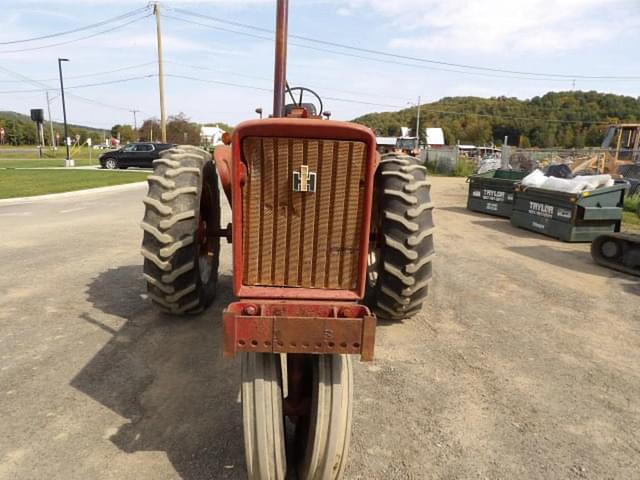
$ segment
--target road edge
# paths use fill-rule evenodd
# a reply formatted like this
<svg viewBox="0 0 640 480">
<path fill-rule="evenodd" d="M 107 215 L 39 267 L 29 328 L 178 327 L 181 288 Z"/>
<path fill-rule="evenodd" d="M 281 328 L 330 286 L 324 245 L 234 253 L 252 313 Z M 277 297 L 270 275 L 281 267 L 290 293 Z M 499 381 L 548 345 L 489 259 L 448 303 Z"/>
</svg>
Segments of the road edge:
<svg viewBox="0 0 640 480">
<path fill-rule="evenodd" d="M 42 200 L 62 199 L 77 196 L 81 196 L 108 192 L 119 191 L 133 190 L 147 184 L 146 180 L 139 182 L 134 182 L 110 186 L 104 187 L 99 187 L 72 191 L 23 197 L 17 197 L 4 199 L 0 199 L 0 206 L 15 204 L 21 204 L 30 203 Z"/>
</svg>

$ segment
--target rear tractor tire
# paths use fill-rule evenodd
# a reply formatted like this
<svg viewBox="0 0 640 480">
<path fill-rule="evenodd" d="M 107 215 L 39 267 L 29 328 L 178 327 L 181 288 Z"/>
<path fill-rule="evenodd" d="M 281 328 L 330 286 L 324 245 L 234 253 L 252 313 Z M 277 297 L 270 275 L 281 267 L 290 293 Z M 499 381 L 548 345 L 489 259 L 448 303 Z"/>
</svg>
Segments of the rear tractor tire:
<svg viewBox="0 0 640 480">
<path fill-rule="evenodd" d="M 432 260 L 435 255 L 433 237 L 434 225 L 430 186 L 426 169 L 417 158 L 403 154 L 392 153 L 383 155 L 376 176 L 376 194 L 372 233 L 376 240 L 370 250 L 369 261 L 369 279 L 366 302 L 379 318 L 396 321 L 410 318 L 420 311 L 427 297 L 432 275 Z"/>
<path fill-rule="evenodd" d="M 141 227 L 144 231 L 141 253 L 144 258 L 144 277 L 147 283 L 148 295 L 155 305 L 165 312 L 173 314 L 186 314 L 197 313 L 209 306 L 215 297 L 218 274 L 220 239 L 216 235 L 220 227 L 220 201 L 217 172 L 209 154 L 203 150 L 190 146 L 182 146 L 162 152 L 160 159 L 154 160 L 154 171 L 148 178 L 149 190 L 144 200 L 145 212 Z"/>
</svg>

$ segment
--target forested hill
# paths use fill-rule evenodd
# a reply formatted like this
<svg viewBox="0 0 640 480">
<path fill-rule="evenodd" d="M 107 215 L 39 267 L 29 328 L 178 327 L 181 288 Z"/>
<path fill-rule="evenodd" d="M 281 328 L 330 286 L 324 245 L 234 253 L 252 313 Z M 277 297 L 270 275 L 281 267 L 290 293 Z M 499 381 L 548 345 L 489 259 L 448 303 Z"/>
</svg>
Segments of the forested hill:
<svg viewBox="0 0 640 480">
<path fill-rule="evenodd" d="M 640 122 L 640 98 L 594 92 L 571 91 L 567 92 L 550 92 L 542 96 L 525 100 L 503 97 L 488 98 L 472 97 L 446 97 L 436 102 L 422 105 L 420 125 L 423 133 L 425 127 L 443 127 L 447 144 L 468 143 L 479 145 L 492 143 L 501 144 L 506 134 L 509 138 L 509 144 L 524 147 L 570 147 L 599 146 L 604 138 L 607 123 L 625 122 L 630 123 Z M 395 112 L 372 113 L 357 118 L 353 121 L 368 126 L 385 136 L 400 136 L 400 127 L 407 126 L 413 129 L 416 125 L 417 107 L 412 107 Z"/>
<path fill-rule="evenodd" d="M 7 133 L 7 137 L 6 142 L 16 144 L 37 144 L 37 134 L 35 124 L 28 115 L 10 111 L 0 111 L 0 127 L 4 128 Z M 80 133 L 84 139 L 89 135 L 93 137 L 94 141 L 101 141 L 104 130 L 75 124 L 68 124 L 70 137 Z M 63 137 L 63 124 L 58 122 L 53 122 L 53 129 Z M 49 125 L 45 120 L 45 137 L 49 139 Z"/>
</svg>

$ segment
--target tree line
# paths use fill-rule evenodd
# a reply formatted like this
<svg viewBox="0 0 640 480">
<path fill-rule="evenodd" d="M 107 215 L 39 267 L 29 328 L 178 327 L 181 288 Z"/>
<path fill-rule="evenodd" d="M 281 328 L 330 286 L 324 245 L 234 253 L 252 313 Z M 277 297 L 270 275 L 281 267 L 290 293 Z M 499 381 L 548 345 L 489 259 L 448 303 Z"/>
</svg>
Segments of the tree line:
<svg viewBox="0 0 640 480">
<path fill-rule="evenodd" d="M 608 123 L 634 123 L 640 121 L 640 98 L 595 92 L 570 91 L 566 92 L 552 92 L 526 100 L 504 97 L 483 98 L 475 97 L 447 97 L 435 102 L 422 105 L 420 119 L 421 137 L 424 141 L 424 127 L 443 127 L 447 144 L 466 143 L 478 145 L 501 144 L 507 135 L 509 144 L 524 148 L 533 147 L 547 148 L 551 147 L 580 148 L 591 146 L 600 146 L 605 135 Z M 417 121 L 417 106 L 394 112 L 371 113 L 357 118 L 353 121 L 368 126 L 383 136 L 400 136 L 402 126 L 415 129 Z"/>
<path fill-rule="evenodd" d="M 14 112 L 8 112 L 4 111 L 0 113 L 0 125 L 5 131 L 4 143 L 8 145 L 36 145 L 39 143 L 36 125 L 29 116 Z M 104 130 L 72 124 L 68 124 L 68 131 L 71 138 L 79 134 L 83 142 L 89 136 L 94 143 L 102 143 L 106 133 Z M 63 123 L 53 122 L 54 137 L 58 133 L 61 144 L 64 140 L 64 128 Z M 51 136 L 48 122 L 45 122 L 44 129 L 45 143 L 49 145 Z"/>
<path fill-rule="evenodd" d="M 161 141 L 160 122 L 157 118 L 150 118 L 143 121 L 142 125 L 137 129 L 127 124 L 118 124 L 109 129 L 99 129 L 72 124 L 68 124 L 69 136 L 73 139 L 80 134 L 80 142 L 85 142 L 87 138 L 91 138 L 93 144 L 103 143 L 111 138 L 119 138 L 122 144 L 138 141 L 153 141 L 157 142 Z M 35 123 L 31 120 L 29 116 L 14 112 L 0 112 L 0 127 L 5 130 L 4 143 L 10 145 L 36 145 L 39 141 Z M 193 122 L 182 113 L 167 117 L 167 143 L 183 144 L 200 145 L 200 124 Z M 54 135 L 59 134 L 61 145 L 64 140 L 64 124 L 53 122 Z M 44 127 L 45 143 L 50 145 L 50 129 L 47 121 Z M 224 123 L 208 123 L 204 125 L 217 125 L 224 130 L 231 132 L 234 128 Z"/>
<path fill-rule="evenodd" d="M 142 125 L 137 129 L 130 125 L 126 124 L 117 124 L 112 127 L 110 131 L 111 136 L 115 138 L 119 138 L 122 144 L 139 141 L 158 142 L 161 140 L 161 134 L 160 121 L 156 118 L 150 118 L 143 121 Z M 167 134 L 167 142 L 172 143 L 200 145 L 200 125 L 191 121 L 182 113 L 168 117 L 166 126 Z"/>
<path fill-rule="evenodd" d="M 192 121 L 183 113 L 179 113 L 168 117 L 166 126 L 167 138 L 167 143 L 185 144 L 200 146 L 200 137 L 201 125 Z M 156 118 L 150 118 L 143 121 L 142 125 L 136 130 L 133 126 L 116 124 L 112 127 L 110 133 L 115 138 L 119 138 L 122 144 L 138 141 L 152 142 L 153 141 L 158 142 L 161 138 L 161 133 L 160 120 Z M 208 123 L 204 126 L 217 125 L 222 129 L 230 132 L 234 128 L 224 123 L 210 124 Z"/>
</svg>

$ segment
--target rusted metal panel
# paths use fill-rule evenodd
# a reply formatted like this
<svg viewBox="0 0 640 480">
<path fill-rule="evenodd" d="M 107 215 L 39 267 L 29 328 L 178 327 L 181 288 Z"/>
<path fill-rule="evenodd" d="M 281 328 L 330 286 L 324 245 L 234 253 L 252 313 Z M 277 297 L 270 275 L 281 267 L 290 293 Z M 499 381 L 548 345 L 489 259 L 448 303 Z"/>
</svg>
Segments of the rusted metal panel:
<svg viewBox="0 0 640 480">
<path fill-rule="evenodd" d="M 290 174 L 288 166 L 290 160 L 289 149 L 289 139 L 275 139 L 275 143 L 277 147 L 276 164 L 274 165 L 263 162 L 263 170 L 266 173 L 273 169 L 276 173 L 275 177 L 276 199 L 274 232 L 275 246 L 273 254 L 274 258 L 273 279 L 259 278 L 256 284 L 285 286 L 285 276 L 286 260 L 288 253 L 286 250 L 287 228 L 290 215 L 289 192 L 291 188 Z M 247 252 L 249 256 L 263 254 L 259 251 L 252 251 Z M 264 161 L 262 159 L 254 159 L 252 161 Z"/>
<path fill-rule="evenodd" d="M 327 247 L 330 216 L 330 211 L 331 191 L 333 179 L 334 149 L 334 142 L 321 142 L 321 149 L 318 179 L 318 192 L 316 200 L 316 209 L 317 223 L 314 253 L 312 254 L 313 268 L 313 282 L 312 287 L 319 286 L 325 286 L 326 276 L 326 255 L 317 255 L 318 252 L 325 252 Z"/>
<path fill-rule="evenodd" d="M 225 356 L 232 356 L 237 352 L 305 353 L 316 354 L 332 353 L 339 354 L 360 354 L 363 360 L 372 360 L 375 341 L 375 317 L 363 305 L 328 302 L 317 303 L 311 302 L 290 302 L 286 303 L 241 301 L 231 304 L 224 313 L 225 347 Z"/>
<path fill-rule="evenodd" d="M 370 129 L 350 123 L 310 119 L 272 118 L 245 122 L 236 127 L 233 138 L 232 175 L 232 203 L 243 207 L 233 209 L 233 232 L 234 294 L 240 298 L 309 299 L 319 300 L 328 299 L 339 301 L 362 299 L 366 285 L 367 255 L 368 246 L 375 170 L 380 158 L 375 149 L 375 137 Z M 321 179 L 317 179 L 315 192 L 296 192 L 303 196 L 302 211 L 307 213 L 299 220 L 301 229 L 298 260 L 299 284 L 278 286 L 272 281 L 268 284 L 248 282 L 246 256 L 250 253 L 245 236 L 249 218 L 245 214 L 247 207 L 246 198 L 249 167 L 245 155 L 245 139 L 253 137 L 279 141 L 284 138 L 303 141 L 303 154 L 310 171 L 315 171 L 312 167 L 314 157 L 317 162 L 315 172 L 319 176 L 326 153 L 322 147 L 343 141 L 361 143 L 363 160 L 362 177 L 357 180 L 363 195 L 357 209 L 351 198 L 353 190 L 351 184 L 347 184 L 345 193 L 349 199 L 346 203 L 357 212 L 354 243 L 357 247 L 355 266 L 349 276 L 349 261 L 341 260 L 338 274 L 338 288 L 317 287 L 316 278 L 326 278 L 327 256 L 322 274 L 317 275 L 317 258 L 313 254 L 317 249 L 317 241 L 322 242 L 322 234 L 316 230 L 320 212 L 318 199 L 320 194 Z M 263 266 L 272 265 L 275 261 L 272 235 L 272 256 L 261 255 L 258 275 L 261 279 L 266 277 Z M 290 257 L 285 269 L 287 280 L 294 270 Z M 287 247 L 295 246 L 295 240 L 288 233 L 286 242 Z M 338 247 L 341 252 L 348 253 L 352 251 L 347 243 Z M 262 221 L 268 213 L 268 204 L 262 206 Z M 266 233 L 264 221 L 259 227 L 261 236 Z M 345 222 L 342 229 L 345 234 L 350 229 L 349 224 Z M 261 243 L 265 253 L 269 243 Z M 357 156 L 358 147 L 354 147 L 352 155 Z M 353 289 L 345 289 L 348 284 L 354 284 Z M 347 281 L 353 275 L 354 282 Z M 313 202 L 307 200 L 311 197 L 315 197 Z M 287 170 L 293 170 L 293 163 Z M 287 223 L 289 229 L 293 224 Z M 290 155 L 294 157 L 292 148 Z M 328 240 L 326 249 L 330 247 Z M 315 241 L 305 241 L 311 238 Z"/>
<path fill-rule="evenodd" d="M 332 288 L 341 288 L 340 281 L 340 267 L 341 261 L 345 252 L 344 247 L 345 239 L 342 234 L 344 227 L 343 223 L 345 219 L 349 217 L 357 218 L 357 211 L 358 201 L 354 205 L 348 206 L 350 211 L 345 213 L 346 197 L 346 185 L 349 180 L 347 174 L 349 166 L 352 160 L 349 154 L 352 150 L 353 143 L 340 142 L 337 145 L 333 168 L 334 174 L 334 179 L 331 191 L 332 197 L 330 202 L 331 210 L 331 214 L 329 226 L 329 232 L 330 243 L 328 247 L 328 263 L 327 267 L 325 287 Z M 346 239 L 347 242 L 352 243 L 350 239 Z"/>
<path fill-rule="evenodd" d="M 353 290 L 357 287 L 358 273 L 356 266 L 360 255 L 360 234 L 356 225 L 361 221 L 364 204 L 364 168 L 366 146 L 363 142 L 282 138 L 248 137 L 243 140 L 243 151 L 248 170 L 247 180 L 243 188 L 244 205 L 245 285 L 278 286 Z M 294 191 L 292 184 L 293 172 L 298 172 L 306 165 L 317 177 L 317 192 Z"/>
<path fill-rule="evenodd" d="M 274 317 L 273 330 L 273 352 L 280 353 L 325 353 L 358 354 L 361 350 L 363 319 L 351 319 L 300 317 Z"/>
<path fill-rule="evenodd" d="M 301 223 L 304 217 L 303 206 L 302 202 L 306 195 L 294 192 L 292 188 L 288 188 L 290 211 L 288 218 L 289 225 L 286 251 L 287 265 L 285 277 L 285 284 L 290 284 L 301 285 L 301 273 L 299 269 L 300 251 L 300 245 L 304 243 L 304 233 L 301 229 Z M 304 163 L 305 155 L 305 142 L 301 139 L 295 139 L 290 142 L 290 148 L 291 154 L 289 157 L 290 172 L 300 171 Z"/>
<path fill-rule="evenodd" d="M 363 144 L 355 143 L 351 145 L 354 150 L 351 155 L 352 161 L 349 165 L 347 192 L 347 200 L 345 204 L 345 208 L 352 208 L 357 205 L 357 216 L 348 216 L 345 225 L 345 229 L 343 246 L 344 250 L 342 258 L 340 276 L 340 288 L 353 289 L 354 285 L 349 283 L 357 274 L 359 246 L 360 239 L 357 234 L 358 228 L 362 221 L 364 206 L 365 188 L 365 184 L 362 180 L 365 176 L 365 152 Z"/>
<path fill-rule="evenodd" d="M 247 181 L 245 184 L 245 191 L 243 204 L 246 220 L 245 225 L 251 228 L 251 234 L 244 237 L 245 251 L 255 251 L 259 248 L 260 242 L 260 233 L 262 209 L 262 190 L 260 181 Z M 247 256 L 244 267 L 245 271 L 245 276 L 248 282 L 253 282 L 257 281 L 259 268 L 257 256 Z M 259 179 L 262 177 L 262 163 L 258 162 L 253 162 L 248 165 L 247 177 Z M 255 143 L 247 142 L 245 148 L 245 155 L 252 157 L 261 156 L 261 144 L 254 142 Z"/>
<path fill-rule="evenodd" d="M 303 202 L 302 209 L 306 214 L 303 219 L 303 228 L 302 230 L 307 241 L 300 241 L 300 259 L 299 259 L 301 279 L 301 286 L 309 288 L 313 286 L 313 267 L 314 263 L 313 254 L 315 250 L 315 242 L 308 239 L 314 239 L 316 234 L 316 214 L 317 196 L 302 195 L 302 201 Z M 305 156 L 309 169 L 314 172 L 318 172 L 319 145 L 320 141 L 311 140 L 306 143 L 306 149 Z"/>
<path fill-rule="evenodd" d="M 262 211 L 262 215 L 259 221 L 261 226 L 260 230 L 261 238 L 260 278 L 272 278 L 273 273 L 273 249 L 275 213 L 277 207 L 276 188 L 276 170 L 274 169 L 267 174 L 262 176 L 261 181 L 263 188 Z M 263 164 L 275 165 L 275 144 L 274 139 L 267 138 L 263 140 L 262 147 L 262 154 Z M 248 282 L 258 282 L 256 278 Z M 252 143 L 259 144 L 259 142 L 247 142 Z"/>
</svg>

